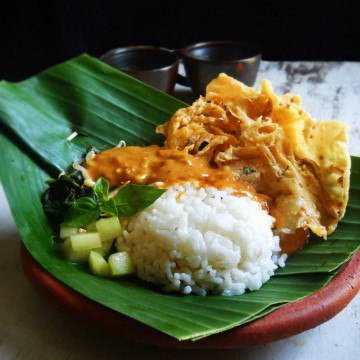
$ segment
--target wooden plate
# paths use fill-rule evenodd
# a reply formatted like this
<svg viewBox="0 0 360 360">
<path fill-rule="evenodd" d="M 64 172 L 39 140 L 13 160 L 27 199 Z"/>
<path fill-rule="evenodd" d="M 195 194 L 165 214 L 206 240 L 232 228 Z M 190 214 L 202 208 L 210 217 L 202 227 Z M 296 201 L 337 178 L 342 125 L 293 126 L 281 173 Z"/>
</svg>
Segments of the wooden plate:
<svg viewBox="0 0 360 360">
<path fill-rule="evenodd" d="M 315 327 L 327 321 L 343 310 L 356 295 L 360 289 L 360 251 L 358 251 L 329 284 L 310 296 L 282 307 L 263 317 L 248 324 L 196 341 L 179 341 L 131 318 L 123 315 L 95 302 L 72 289 L 58 280 L 49 273 L 32 257 L 23 244 L 21 244 L 21 261 L 24 272 L 30 282 L 38 292 L 57 308 L 74 318 L 82 321 L 93 327 L 95 331 L 100 331 L 125 340 L 143 344 L 167 347 L 189 349 L 218 349 L 243 348 L 260 345 L 289 337 Z"/>
</svg>

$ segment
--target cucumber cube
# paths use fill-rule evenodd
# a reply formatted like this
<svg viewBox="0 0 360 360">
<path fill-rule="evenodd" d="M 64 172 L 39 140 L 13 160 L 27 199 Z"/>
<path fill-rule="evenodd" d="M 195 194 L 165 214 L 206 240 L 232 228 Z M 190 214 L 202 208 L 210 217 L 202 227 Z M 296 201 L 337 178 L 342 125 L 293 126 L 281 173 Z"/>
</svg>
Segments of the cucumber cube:
<svg viewBox="0 0 360 360">
<path fill-rule="evenodd" d="M 93 250 L 97 252 L 104 257 L 108 254 L 112 246 L 113 242 L 113 240 L 109 240 L 111 241 L 102 242 L 102 246 L 98 248 L 94 249 Z"/>
<path fill-rule="evenodd" d="M 110 267 L 110 272 L 111 276 L 115 277 L 127 275 L 132 274 L 135 272 L 135 268 L 133 263 L 128 253 L 126 252 L 117 252 L 115 253 L 114 253 L 109 256 L 108 263 Z"/>
<path fill-rule="evenodd" d="M 89 250 L 101 247 L 102 245 L 100 234 L 95 232 L 86 232 L 84 233 L 80 233 L 73 235 L 70 236 L 70 239 L 72 247 L 74 251 L 78 251 Z"/>
<path fill-rule="evenodd" d="M 114 239 L 117 237 L 121 235 L 121 225 L 118 217 L 112 217 L 99 219 L 96 223 L 96 229 L 100 234 L 102 242 Z"/>
<path fill-rule="evenodd" d="M 95 275 L 101 277 L 109 277 L 110 275 L 110 267 L 108 263 L 101 254 L 94 250 L 91 250 L 89 256 L 89 260 L 88 260 L 90 271 Z"/>
<path fill-rule="evenodd" d="M 85 230 L 88 232 L 97 232 L 96 225 L 96 221 L 94 221 L 89 224 L 85 226 Z"/>
<path fill-rule="evenodd" d="M 62 225 L 60 225 L 60 233 L 59 235 L 61 239 L 65 239 L 72 235 L 77 234 L 79 229 L 75 227 L 70 227 Z"/>
<path fill-rule="evenodd" d="M 64 242 L 60 244 L 60 250 L 65 258 L 67 260 L 70 262 L 79 264 L 82 263 L 86 263 L 88 260 L 89 254 L 91 250 L 89 249 L 78 251 L 74 251 L 71 242 L 70 238 L 66 238 Z"/>
</svg>

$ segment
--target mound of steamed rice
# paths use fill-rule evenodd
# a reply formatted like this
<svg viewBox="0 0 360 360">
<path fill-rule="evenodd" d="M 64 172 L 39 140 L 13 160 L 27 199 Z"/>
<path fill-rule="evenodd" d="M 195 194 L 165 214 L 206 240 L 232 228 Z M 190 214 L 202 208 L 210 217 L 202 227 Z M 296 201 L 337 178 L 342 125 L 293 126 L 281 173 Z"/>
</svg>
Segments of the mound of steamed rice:
<svg viewBox="0 0 360 360">
<path fill-rule="evenodd" d="M 159 285 L 167 292 L 193 293 L 204 296 L 208 294 L 237 295 L 242 294 L 247 290 L 257 290 L 272 276 L 279 265 L 284 266 L 284 256 L 280 256 L 279 237 L 273 235 L 272 228 L 274 218 L 261 208 L 259 203 L 247 197 L 238 197 L 231 194 L 231 190 L 220 191 L 212 187 L 198 188 L 189 184 L 172 186 L 151 206 L 124 221 L 123 237 L 119 238 L 117 243 L 118 249 L 128 251 L 136 267 L 138 278 Z"/>
</svg>

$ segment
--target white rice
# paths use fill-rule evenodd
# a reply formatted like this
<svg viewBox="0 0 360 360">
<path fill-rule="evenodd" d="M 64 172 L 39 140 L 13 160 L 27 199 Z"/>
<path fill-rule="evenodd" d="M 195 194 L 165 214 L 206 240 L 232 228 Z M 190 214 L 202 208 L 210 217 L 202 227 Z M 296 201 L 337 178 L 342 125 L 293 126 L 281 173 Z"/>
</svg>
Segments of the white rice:
<svg viewBox="0 0 360 360">
<path fill-rule="evenodd" d="M 123 235 L 117 242 L 118 249 L 129 251 L 137 270 L 137 275 L 144 280 L 161 286 L 164 291 L 169 292 L 175 291 L 185 294 L 194 293 L 198 295 L 219 294 L 230 296 L 243 294 L 247 290 L 257 290 L 272 276 L 279 265 L 284 266 L 285 257 L 280 255 L 279 238 L 272 233 L 274 218 L 261 208 L 260 204 L 247 197 L 238 197 L 231 194 L 232 190 L 220 191 L 211 187 L 198 189 L 190 184 L 172 186 L 151 206 L 133 216 L 125 221 Z"/>
</svg>

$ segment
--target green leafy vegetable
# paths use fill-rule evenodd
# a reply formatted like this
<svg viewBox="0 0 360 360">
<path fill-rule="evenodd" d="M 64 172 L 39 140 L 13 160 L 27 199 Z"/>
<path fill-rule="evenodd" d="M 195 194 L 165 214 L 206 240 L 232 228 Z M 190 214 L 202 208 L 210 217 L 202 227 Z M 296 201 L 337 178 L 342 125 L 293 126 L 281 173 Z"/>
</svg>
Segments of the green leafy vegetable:
<svg viewBox="0 0 360 360">
<path fill-rule="evenodd" d="M 95 182 L 93 189 L 96 195 L 97 195 L 98 201 L 102 204 L 106 203 L 109 199 L 109 183 L 105 178 L 101 177 Z"/>
<path fill-rule="evenodd" d="M 100 208 L 101 212 L 112 216 L 118 216 L 118 211 L 114 199 L 109 199 L 105 202 L 101 203 Z"/>
<path fill-rule="evenodd" d="M 118 214 L 116 206 L 114 199 L 110 198 L 109 195 L 109 183 L 105 178 L 101 177 L 100 177 L 96 182 L 93 189 L 98 201 L 100 211 L 105 214 L 113 216 L 118 216 Z"/>
<path fill-rule="evenodd" d="M 65 214 L 63 225 L 74 227 L 84 227 L 99 218 L 101 214 L 108 216 L 130 216 L 152 204 L 159 197 L 163 194 L 165 190 L 155 188 L 145 185 L 135 185 L 131 184 L 121 187 L 114 198 L 110 198 L 109 193 L 110 186 L 108 181 L 101 176 L 94 185 L 92 193 L 95 197 L 80 197 L 74 200 L 70 205 Z M 67 202 L 71 201 L 67 197 Z"/>
<path fill-rule="evenodd" d="M 115 201 L 116 205 L 119 215 L 130 216 L 143 209 L 149 206 L 159 197 L 163 194 L 166 190 L 154 188 L 149 186 L 130 184 L 121 188 L 115 197 Z"/>
<path fill-rule="evenodd" d="M 89 224 L 94 220 L 98 219 L 101 213 L 100 206 L 98 202 L 89 197 L 83 197 L 78 199 L 73 202 L 68 210 L 65 215 L 63 225 L 74 227 L 84 227 Z"/>
<path fill-rule="evenodd" d="M 79 171 L 75 171 L 67 174 L 63 174 L 57 179 L 48 180 L 49 186 L 41 196 L 43 205 L 46 212 L 56 218 L 60 219 L 60 223 L 64 215 L 76 199 L 86 196 L 89 197 L 93 197 L 93 192 L 91 188 L 87 188 L 82 186 L 84 179 Z"/>
</svg>

